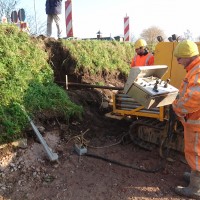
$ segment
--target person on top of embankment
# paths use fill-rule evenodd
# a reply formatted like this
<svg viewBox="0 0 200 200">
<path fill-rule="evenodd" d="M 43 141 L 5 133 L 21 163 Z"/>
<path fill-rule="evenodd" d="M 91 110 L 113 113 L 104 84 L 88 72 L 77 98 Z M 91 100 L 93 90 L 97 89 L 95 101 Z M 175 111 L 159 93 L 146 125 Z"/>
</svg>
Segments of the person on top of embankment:
<svg viewBox="0 0 200 200">
<path fill-rule="evenodd" d="M 62 10 L 62 0 L 46 0 L 46 5 L 45 3 L 46 7 L 47 21 L 47 36 L 50 37 L 52 33 L 52 26 L 53 20 L 55 21 L 57 29 L 57 37 L 60 38 L 61 36 L 61 31 L 62 33 L 61 26 L 61 21 L 60 17 Z"/>
</svg>

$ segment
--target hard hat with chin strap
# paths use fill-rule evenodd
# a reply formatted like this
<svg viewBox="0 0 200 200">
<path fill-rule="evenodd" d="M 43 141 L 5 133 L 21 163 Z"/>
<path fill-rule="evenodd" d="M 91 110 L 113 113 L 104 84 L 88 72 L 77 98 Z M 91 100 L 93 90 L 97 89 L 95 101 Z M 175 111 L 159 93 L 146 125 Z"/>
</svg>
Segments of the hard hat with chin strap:
<svg viewBox="0 0 200 200">
<path fill-rule="evenodd" d="M 176 47 L 174 51 L 174 56 L 178 58 L 189 58 L 194 56 L 199 55 L 199 53 L 198 46 L 193 41 L 187 40 L 183 40 L 185 41 L 180 42 Z"/>
<path fill-rule="evenodd" d="M 147 45 L 146 41 L 143 39 L 138 39 L 135 43 L 135 49 L 137 49 L 141 47 L 146 47 Z"/>
</svg>

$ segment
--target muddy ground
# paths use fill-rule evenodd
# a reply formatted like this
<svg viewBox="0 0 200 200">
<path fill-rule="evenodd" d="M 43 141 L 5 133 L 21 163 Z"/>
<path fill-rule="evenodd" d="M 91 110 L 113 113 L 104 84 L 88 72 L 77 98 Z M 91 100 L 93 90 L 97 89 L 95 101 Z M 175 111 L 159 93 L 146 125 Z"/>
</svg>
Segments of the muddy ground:
<svg viewBox="0 0 200 200">
<path fill-rule="evenodd" d="M 104 107 L 102 103 L 111 97 L 113 91 L 108 90 L 75 88 L 69 88 L 68 93 L 72 101 L 83 106 L 84 110 L 83 120 L 71 119 L 69 122 L 59 118 L 48 118 L 35 122 L 40 132 L 49 146 L 58 156 L 58 161 L 51 162 L 44 149 L 31 129 L 27 131 L 27 145 L 16 147 L 9 145 L 0 149 L 1 153 L 0 170 L 0 199 L 3 200 L 99 200 L 146 200 L 154 199 L 159 200 L 170 200 L 187 199 L 179 196 L 174 193 L 174 187 L 178 185 L 187 186 L 181 175 L 190 168 L 184 162 L 184 156 L 177 152 L 171 152 L 170 156 L 173 156 L 174 161 L 168 161 L 160 158 L 159 149 L 156 145 L 152 151 L 147 151 L 133 144 L 128 135 L 129 127 L 132 121 L 127 119 L 121 120 L 106 118 L 105 113 L 111 112 L 111 107 Z M 81 142 L 87 146 L 87 153 L 83 155 L 79 155 L 75 149 L 75 145 Z M 116 76 L 113 76 L 113 83 L 117 86 L 121 85 L 121 80 L 116 84 Z M 64 77 L 60 78 L 58 71 L 55 80 L 62 82 Z M 86 80 L 86 73 L 82 79 Z M 112 83 L 112 79 L 109 78 L 110 83 Z M 92 78 L 88 76 L 91 82 Z"/>
</svg>

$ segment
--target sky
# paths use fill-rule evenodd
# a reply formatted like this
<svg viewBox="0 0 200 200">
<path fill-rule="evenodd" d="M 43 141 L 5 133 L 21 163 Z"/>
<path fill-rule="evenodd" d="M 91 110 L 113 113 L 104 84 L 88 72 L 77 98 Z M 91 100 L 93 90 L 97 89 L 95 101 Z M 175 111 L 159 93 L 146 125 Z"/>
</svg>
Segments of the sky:
<svg viewBox="0 0 200 200">
<path fill-rule="evenodd" d="M 143 30 L 155 26 L 163 30 L 166 36 L 168 37 L 174 34 L 182 37 L 187 30 L 191 32 L 194 39 L 200 36 L 200 30 L 198 22 L 200 17 L 198 4 L 199 0 L 133 0 L 72 0 L 72 20 L 74 37 L 85 38 L 96 37 L 99 30 L 101 31 L 103 37 L 107 37 L 109 36 L 114 37 L 119 35 L 124 36 L 124 17 L 129 16 L 129 32 L 131 37 L 139 38 Z M 43 22 L 45 22 L 47 17 L 45 11 L 45 0 L 20 0 L 20 4 L 17 5 L 16 9 L 24 8 L 27 14 L 35 16 L 38 27 Z M 66 38 L 65 13 L 65 0 L 62 1 L 62 14 L 61 16 L 63 33 L 62 36 Z M 53 36 L 56 37 L 56 27 L 54 22 L 53 27 Z"/>
</svg>

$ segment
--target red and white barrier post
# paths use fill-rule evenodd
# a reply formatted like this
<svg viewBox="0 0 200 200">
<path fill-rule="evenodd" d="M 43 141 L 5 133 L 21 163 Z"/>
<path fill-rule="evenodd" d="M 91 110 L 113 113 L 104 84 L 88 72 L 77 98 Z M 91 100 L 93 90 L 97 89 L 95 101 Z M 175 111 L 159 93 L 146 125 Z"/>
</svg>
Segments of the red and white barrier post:
<svg viewBox="0 0 200 200">
<path fill-rule="evenodd" d="M 124 41 L 130 41 L 129 30 L 129 17 L 127 16 L 125 17 L 124 18 Z"/>
<path fill-rule="evenodd" d="M 67 0 L 66 2 L 65 0 L 65 11 L 66 27 L 66 36 L 69 37 L 73 37 L 73 33 L 72 20 L 72 4 L 71 0 Z"/>
</svg>

